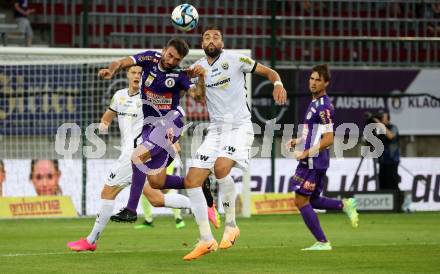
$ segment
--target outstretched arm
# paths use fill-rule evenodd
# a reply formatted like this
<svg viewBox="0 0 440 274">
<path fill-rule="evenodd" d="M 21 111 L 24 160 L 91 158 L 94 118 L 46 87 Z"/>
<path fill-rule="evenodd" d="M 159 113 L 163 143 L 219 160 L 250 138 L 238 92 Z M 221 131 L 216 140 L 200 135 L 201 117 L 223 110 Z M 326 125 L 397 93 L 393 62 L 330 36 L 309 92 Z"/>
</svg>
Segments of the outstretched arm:
<svg viewBox="0 0 440 274">
<path fill-rule="evenodd" d="M 270 68 L 259 63 L 258 63 L 255 69 L 255 73 L 260 75 L 266 78 L 273 83 L 274 87 L 273 93 L 273 97 L 276 103 L 281 105 L 286 103 L 287 98 L 287 94 L 285 89 L 284 88 L 279 75 L 276 71 Z"/>
<path fill-rule="evenodd" d="M 99 132 L 101 133 L 105 133 L 108 131 L 108 127 L 109 127 L 112 121 L 117 115 L 118 114 L 114 111 L 109 109 L 107 109 L 103 115 L 102 115 L 99 127 Z"/>
<path fill-rule="evenodd" d="M 195 65 L 193 68 L 184 70 L 187 72 L 187 73 L 189 77 L 198 77 L 198 79 L 197 84 L 188 90 L 188 94 L 195 100 L 198 102 L 201 102 L 205 96 L 205 71 L 203 67 L 199 65 Z"/>
<path fill-rule="evenodd" d="M 127 68 L 136 64 L 134 62 L 130 57 L 126 57 L 126 58 L 115 61 L 110 64 L 108 68 L 99 70 L 98 75 L 101 78 L 106 80 L 110 80 L 119 70 Z"/>
<path fill-rule="evenodd" d="M 196 101 L 199 102 L 203 101 L 203 100 L 205 96 L 205 82 L 204 77 L 199 77 L 197 84 L 188 90 L 188 94 Z"/>
</svg>

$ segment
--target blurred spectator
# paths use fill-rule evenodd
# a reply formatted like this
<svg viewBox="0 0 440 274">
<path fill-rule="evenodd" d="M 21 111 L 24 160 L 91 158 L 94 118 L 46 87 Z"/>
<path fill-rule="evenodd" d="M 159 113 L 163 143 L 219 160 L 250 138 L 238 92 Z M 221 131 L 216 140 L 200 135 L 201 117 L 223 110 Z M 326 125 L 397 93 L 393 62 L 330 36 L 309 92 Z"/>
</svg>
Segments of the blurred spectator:
<svg viewBox="0 0 440 274">
<path fill-rule="evenodd" d="M 396 126 L 390 122 L 390 114 L 387 112 L 378 112 L 378 118 L 372 119 L 377 123 L 383 124 L 383 130 L 384 134 L 380 134 L 378 137 L 382 142 L 384 146 L 384 151 L 379 157 L 379 186 L 380 190 L 394 190 L 398 196 L 398 210 L 401 210 L 400 206 L 402 205 L 404 196 L 399 187 L 400 180 L 400 176 L 398 174 L 398 168 L 400 161 L 399 134 L 397 126 Z"/>
<path fill-rule="evenodd" d="M 395 2 L 391 3 L 390 8 L 391 13 L 391 17 L 403 17 L 403 13 L 402 4 L 398 1 L 393 1 Z"/>
<path fill-rule="evenodd" d="M 0 197 L 2 197 L 3 193 L 3 182 L 5 181 L 6 177 L 6 173 L 4 163 L 1 159 L 0 161 Z"/>
<path fill-rule="evenodd" d="M 424 18 L 427 19 L 435 19 L 429 22 L 428 23 L 428 28 L 427 26 L 428 33 L 436 35 L 440 34 L 440 3 L 433 3 L 433 4 L 425 6 Z"/>
<path fill-rule="evenodd" d="M 59 185 L 59 182 L 61 175 L 59 168 L 58 160 L 31 160 L 31 171 L 30 178 L 36 191 L 37 195 L 62 195 L 61 189 Z"/>
<path fill-rule="evenodd" d="M 306 15 L 319 15 L 320 7 L 321 3 L 308 0 L 305 0 L 301 2 L 300 7 L 303 11 L 303 14 Z"/>
<path fill-rule="evenodd" d="M 30 22 L 28 18 L 29 15 L 35 12 L 35 9 L 28 9 L 28 0 L 15 0 L 14 5 L 14 16 L 21 32 L 24 33 L 26 45 L 29 47 L 32 46 L 33 32 Z"/>
</svg>

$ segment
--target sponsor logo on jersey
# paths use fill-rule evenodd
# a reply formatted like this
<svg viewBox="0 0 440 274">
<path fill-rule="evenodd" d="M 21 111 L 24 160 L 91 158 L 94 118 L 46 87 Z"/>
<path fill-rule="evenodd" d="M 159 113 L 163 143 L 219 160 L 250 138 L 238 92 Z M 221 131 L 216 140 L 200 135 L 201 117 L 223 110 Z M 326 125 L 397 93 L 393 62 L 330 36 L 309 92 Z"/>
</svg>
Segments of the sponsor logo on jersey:
<svg viewBox="0 0 440 274">
<path fill-rule="evenodd" d="M 319 115 L 323 124 L 327 124 L 325 117 L 325 111 L 321 111 L 320 110 Z"/>
<path fill-rule="evenodd" d="M 218 72 L 211 74 L 211 76 L 209 77 L 213 78 L 218 76 L 221 75 L 222 72 L 218 71 L 220 72 Z"/>
<path fill-rule="evenodd" d="M 206 84 L 206 87 L 215 87 L 222 86 L 229 83 L 232 80 L 229 78 L 225 78 L 227 79 L 223 79 L 215 83 L 210 84 Z"/>
<path fill-rule="evenodd" d="M 147 87 L 151 86 L 151 85 L 153 82 L 155 78 L 155 77 L 150 74 L 147 78 L 144 83 L 145 86 Z"/>
<path fill-rule="evenodd" d="M 228 62 L 224 62 L 222 63 L 221 64 L 221 65 L 224 70 L 228 70 L 229 66 Z"/>
<path fill-rule="evenodd" d="M 307 190 L 310 191 L 314 191 L 316 186 L 316 184 L 312 182 L 308 181 L 305 181 L 302 187 Z"/>
<path fill-rule="evenodd" d="M 201 161 L 205 161 L 206 162 L 209 158 L 209 156 L 205 155 L 200 155 L 202 154 L 198 155 L 198 157 Z"/>
<path fill-rule="evenodd" d="M 175 78 L 179 77 L 179 74 L 175 73 L 168 73 L 167 72 L 166 77 L 175 77 Z"/>
<path fill-rule="evenodd" d="M 251 62 L 250 58 L 246 57 L 240 57 L 239 61 L 243 63 L 245 63 L 251 65 L 252 65 L 252 60 Z"/>
<path fill-rule="evenodd" d="M 232 155 L 236 150 L 236 148 L 231 146 L 225 146 L 224 149 L 228 154 Z"/>
<path fill-rule="evenodd" d="M 154 56 L 150 56 L 146 55 L 148 56 L 140 56 L 139 55 L 138 60 L 137 62 L 148 61 L 155 62 L 153 63 L 158 63 L 160 59 L 159 59 Z M 161 57 L 159 56 L 158 56 L 159 58 Z"/>
<path fill-rule="evenodd" d="M 120 112 L 117 113 L 119 114 L 117 115 L 122 116 L 136 117 L 139 116 L 135 113 Z"/>
<path fill-rule="evenodd" d="M 112 179 L 114 179 L 116 175 L 116 173 L 115 175 L 112 171 L 112 173 L 110 173 L 109 177 Z"/>
<path fill-rule="evenodd" d="M 152 56 L 141 56 L 139 58 L 138 56 L 138 60 L 141 62 L 142 61 L 150 61 L 154 59 L 154 57 Z"/>
<path fill-rule="evenodd" d="M 175 83 L 175 80 L 172 78 L 167 78 L 165 81 L 166 88 L 167 87 L 169 88 L 174 87 Z"/>
<path fill-rule="evenodd" d="M 170 110 L 172 106 L 172 94 L 171 92 L 161 93 L 163 94 L 158 94 L 153 91 L 149 89 L 145 88 L 144 92 L 146 95 L 148 103 L 149 102 L 153 104 L 160 110 Z"/>
</svg>

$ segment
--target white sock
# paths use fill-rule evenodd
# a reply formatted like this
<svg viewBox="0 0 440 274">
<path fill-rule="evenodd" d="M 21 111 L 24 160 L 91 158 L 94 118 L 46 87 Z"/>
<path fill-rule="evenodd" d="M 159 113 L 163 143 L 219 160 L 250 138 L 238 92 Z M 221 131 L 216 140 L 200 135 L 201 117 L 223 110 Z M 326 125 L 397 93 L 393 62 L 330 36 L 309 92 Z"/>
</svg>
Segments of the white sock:
<svg viewBox="0 0 440 274">
<path fill-rule="evenodd" d="M 235 208 L 236 190 L 234 180 L 229 173 L 227 176 L 221 179 L 217 179 L 220 195 L 225 213 L 225 225 L 227 226 L 236 227 L 235 214 Z"/>
<path fill-rule="evenodd" d="M 164 206 L 170 208 L 191 208 L 191 203 L 189 198 L 181 194 L 175 193 L 166 193 L 168 194 L 164 194 Z"/>
<path fill-rule="evenodd" d="M 191 203 L 191 209 L 195 217 L 196 223 L 198 224 L 200 233 L 200 239 L 203 241 L 209 241 L 213 239 L 209 223 L 208 216 L 208 210 L 206 201 L 201 187 L 194 188 L 186 189 L 189 199 Z"/>
<path fill-rule="evenodd" d="M 113 212 L 115 202 L 114 200 L 110 200 L 102 199 L 101 202 L 101 207 L 100 211 L 99 211 L 93 228 L 90 234 L 88 235 L 87 240 L 90 244 L 92 244 L 96 242 L 107 224 Z"/>
</svg>

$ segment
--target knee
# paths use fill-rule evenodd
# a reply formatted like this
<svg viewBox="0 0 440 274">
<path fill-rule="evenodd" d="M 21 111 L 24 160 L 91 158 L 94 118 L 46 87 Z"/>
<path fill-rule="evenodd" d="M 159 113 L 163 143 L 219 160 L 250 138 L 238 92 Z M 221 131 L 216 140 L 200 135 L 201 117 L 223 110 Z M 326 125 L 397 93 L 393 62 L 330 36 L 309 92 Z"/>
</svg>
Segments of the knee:
<svg viewBox="0 0 440 274">
<path fill-rule="evenodd" d="M 184 184 L 185 188 L 194 188 L 200 186 L 202 186 L 197 183 L 197 181 L 189 178 L 185 178 L 184 180 Z"/>
<path fill-rule="evenodd" d="M 164 206 L 163 199 L 160 198 L 162 197 L 156 196 L 149 196 L 148 199 L 152 206 L 157 207 L 162 207 Z"/>
<path fill-rule="evenodd" d="M 152 188 L 157 189 L 161 189 L 162 185 L 159 179 L 155 177 L 149 177 L 148 180 L 148 182 Z"/>
<path fill-rule="evenodd" d="M 230 169 L 228 165 L 220 162 L 221 163 L 216 163 L 214 167 L 214 171 L 215 175 L 216 178 L 221 179 L 225 177 L 230 173 Z"/>
<path fill-rule="evenodd" d="M 107 185 L 102 189 L 101 194 L 101 199 L 110 200 L 114 200 L 119 191 L 118 190 L 117 188 L 111 187 L 107 187 Z"/>
</svg>

